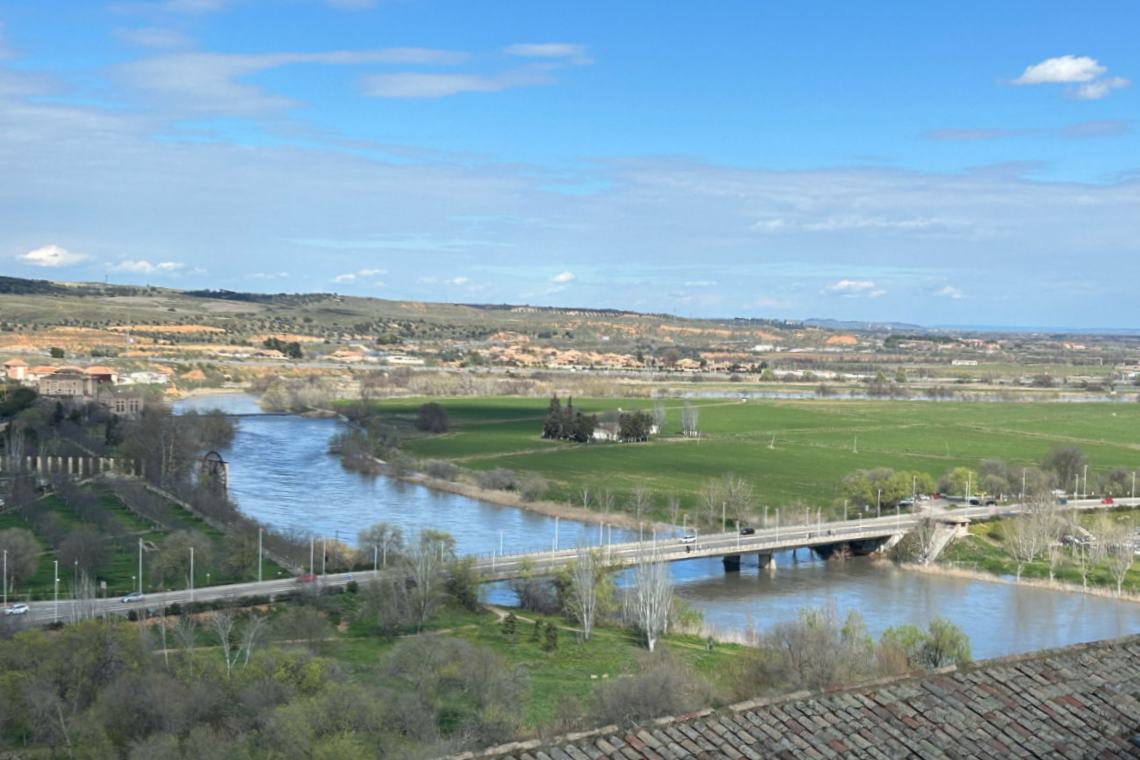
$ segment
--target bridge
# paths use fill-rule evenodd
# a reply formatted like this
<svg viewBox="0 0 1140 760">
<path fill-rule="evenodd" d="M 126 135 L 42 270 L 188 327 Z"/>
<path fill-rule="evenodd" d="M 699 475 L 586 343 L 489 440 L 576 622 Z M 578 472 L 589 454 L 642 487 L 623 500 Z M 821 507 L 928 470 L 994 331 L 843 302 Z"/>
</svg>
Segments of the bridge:
<svg viewBox="0 0 1140 760">
<path fill-rule="evenodd" d="M 762 566 L 769 563 L 774 553 L 791 549 L 808 548 L 825 557 L 867 554 L 906 534 L 926 518 L 947 526 L 1016 515 L 1024 510 L 1020 504 L 1001 506 L 979 506 L 934 513 L 921 512 L 843 521 L 821 522 L 757 529 L 754 534 L 718 533 L 699 536 L 691 543 L 683 543 L 675 536 L 585 547 L 600 552 L 605 563 L 614 569 L 632 566 L 643 560 L 670 562 L 712 557 L 722 557 L 727 571 L 738 570 L 742 556 L 756 554 Z M 287 594 L 308 587 L 291 578 L 147 594 L 143 602 L 124 603 L 117 597 L 86 602 L 88 611 L 98 615 L 123 614 L 140 607 L 155 609 L 169 605 Z M 553 575 L 577 558 L 578 548 L 475 557 L 475 569 L 485 583 L 506 580 L 526 575 Z M 75 609 L 70 598 L 58 601 L 40 601 L 30 603 L 29 622 L 40 623 L 72 619 Z M 385 570 L 322 574 L 314 582 L 318 587 L 339 588 L 353 581 L 366 582 Z M 1106 508 L 1098 499 L 1071 501 L 1065 508 L 1080 511 Z M 1117 499 L 1115 507 L 1140 506 L 1140 499 Z"/>
</svg>

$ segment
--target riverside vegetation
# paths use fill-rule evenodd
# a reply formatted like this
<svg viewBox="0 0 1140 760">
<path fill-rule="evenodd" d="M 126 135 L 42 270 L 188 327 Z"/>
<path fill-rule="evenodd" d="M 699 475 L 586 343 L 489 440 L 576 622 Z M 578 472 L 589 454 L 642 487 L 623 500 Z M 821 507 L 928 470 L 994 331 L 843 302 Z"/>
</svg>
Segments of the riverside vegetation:
<svg viewBox="0 0 1140 760">
<path fill-rule="evenodd" d="M 134 623 L 90 619 L 50 631 L 5 632 L 0 647 L 0 745 L 9 750 L 76 758 L 426 758 L 528 735 L 556 733 L 603 721 L 628 724 L 748 697 L 856 682 L 865 678 L 968 662 L 970 644 L 954 626 L 936 619 L 926 632 L 907 625 L 890 630 L 874 643 L 856 613 L 841 620 L 833 610 L 804 610 L 799 619 L 762 632 L 748 631 L 742 643 L 726 644 L 678 630 L 688 616 L 665 587 L 667 614 L 655 651 L 647 651 L 646 618 L 637 610 L 641 580 L 624 592 L 614 589 L 607 573 L 568 571 L 555 579 L 523 578 L 516 583 L 525 607 L 507 612 L 486 609 L 469 565 L 454 556 L 448 535 L 426 532 L 406 542 L 391 526 L 377 525 L 361 536 L 361 542 L 385 540 L 390 550 L 391 571 L 374 580 L 351 584 L 342 594 L 306 589 L 290 600 L 235 610 L 223 603 L 165 610 L 167 618 L 136 614 Z M 581 624 L 586 586 L 596 592 L 597 606 L 589 630 Z"/>
</svg>

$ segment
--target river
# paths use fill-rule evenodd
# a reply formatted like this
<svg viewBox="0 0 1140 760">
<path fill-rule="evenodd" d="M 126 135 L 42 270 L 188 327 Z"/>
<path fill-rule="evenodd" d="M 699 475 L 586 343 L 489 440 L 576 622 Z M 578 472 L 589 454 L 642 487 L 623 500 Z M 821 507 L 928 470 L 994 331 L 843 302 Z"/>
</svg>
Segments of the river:
<svg viewBox="0 0 1140 760">
<path fill-rule="evenodd" d="M 833 605 L 840 614 L 858 610 L 875 636 L 888 627 L 908 623 L 923 626 L 937 615 L 951 620 L 969 635 L 977 659 L 1120 636 L 1140 631 L 1140 604 L 1075 593 L 969 579 L 921 574 L 866 559 L 827 563 L 817 560 L 806 550 L 778 554 L 775 572 L 761 571 L 748 556 L 740 573 L 726 574 L 719 560 L 694 560 L 670 565 L 678 595 L 703 614 L 706 624 L 729 633 L 753 625 L 760 629 L 795 617 L 801 608 Z M 454 535 L 459 553 L 515 552 L 548 549 L 555 543 L 555 519 L 387 478 L 365 476 L 344 470 L 336 457 L 327 454 L 328 440 L 343 425 L 338 420 L 289 416 L 251 416 L 237 418 L 238 428 L 232 445 L 221 453 L 230 463 L 230 493 L 244 512 L 268 524 L 354 542 L 357 532 L 380 520 L 401 526 L 406 536 L 422 528 L 438 528 Z M 254 398 L 239 393 L 192 397 L 178 402 L 177 410 L 220 408 L 232 414 L 254 414 L 259 411 Z M 599 541 L 598 527 L 561 519 L 557 526 L 557 543 L 562 549 Z M 502 586 L 489 589 L 491 601 L 510 602 L 510 595 Z M 628 534 L 613 530 L 613 541 L 628 538 Z"/>
</svg>

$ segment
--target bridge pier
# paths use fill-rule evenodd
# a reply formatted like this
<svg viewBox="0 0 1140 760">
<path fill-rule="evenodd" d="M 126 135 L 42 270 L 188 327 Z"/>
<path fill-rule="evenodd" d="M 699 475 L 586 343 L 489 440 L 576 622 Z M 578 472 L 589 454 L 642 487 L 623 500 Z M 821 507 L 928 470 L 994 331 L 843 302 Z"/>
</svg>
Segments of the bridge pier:
<svg viewBox="0 0 1140 760">
<path fill-rule="evenodd" d="M 761 569 L 766 569 L 773 572 L 776 568 L 776 562 L 773 553 L 758 553 L 758 567 Z"/>
<path fill-rule="evenodd" d="M 725 572 L 740 572 L 741 556 L 737 554 L 738 555 L 725 555 L 722 560 L 724 566 Z"/>
</svg>

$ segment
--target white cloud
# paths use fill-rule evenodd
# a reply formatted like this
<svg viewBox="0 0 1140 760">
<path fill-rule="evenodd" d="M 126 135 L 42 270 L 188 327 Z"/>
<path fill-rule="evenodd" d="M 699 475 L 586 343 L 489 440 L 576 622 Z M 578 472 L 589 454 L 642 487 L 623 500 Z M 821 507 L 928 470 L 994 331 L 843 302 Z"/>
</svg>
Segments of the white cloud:
<svg viewBox="0 0 1140 760">
<path fill-rule="evenodd" d="M 564 271 L 552 277 L 551 282 L 555 283 L 564 284 L 572 282 L 576 279 L 575 275 L 569 271 Z"/>
<path fill-rule="evenodd" d="M 691 280 L 684 283 L 685 287 L 714 287 L 717 283 L 713 280 Z"/>
<path fill-rule="evenodd" d="M 365 268 L 352 273 L 341 274 L 334 277 L 333 281 L 339 283 L 347 283 L 366 278 L 380 276 L 387 273 L 387 269 L 377 268 Z"/>
<path fill-rule="evenodd" d="M 284 271 L 279 272 L 255 272 L 246 276 L 249 278 L 259 280 L 270 280 L 285 279 L 289 277 L 291 273 Z"/>
<path fill-rule="evenodd" d="M 1028 66 L 1020 77 L 1012 82 L 1018 85 L 1030 85 L 1048 83 L 1077 83 L 1091 81 L 1108 70 L 1093 57 L 1066 55 L 1047 59 L 1037 64 Z"/>
<path fill-rule="evenodd" d="M 1082 100 L 1098 100 L 1108 95 L 1112 90 L 1125 88 L 1130 85 L 1130 81 L 1121 77 L 1112 77 L 1105 79 L 1099 80 L 1082 85 L 1072 93 L 1075 98 Z"/>
<path fill-rule="evenodd" d="M 961 299 L 965 296 L 960 289 L 950 285 L 946 285 L 935 293 L 936 296 L 957 300 Z"/>
<path fill-rule="evenodd" d="M 116 37 L 128 43 L 144 47 L 157 48 L 173 48 L 186 47 L 191 44 L 190 38 L 178 30 L 153 27 L 144 28 L 137 28 L 119 29 L 115 31 Z"/>
<path fill-rule="evenodd" d="M 1011 82 L 1016 85 L 1061 84 L 1079 85 L 1068 89 L 1068 93 L 1073 97 L 1080 100 L 1098 100 L 1109 94 L 1112 90 L 1124 88 L 1130 84 L 1129 80 L 1119 76 L 1101 78 L 1108 70 L 1093 57 L 1065 55 L 1047 59 L 1037 64 L 1027 67 L 1021 76 Z"/>
<path fill-rule="evenodd" d="M 73 265 L 85 260 L 89 257 L 85 254 L 72 252 L 54 244 L 50 244 L 32 250 L 19 256 L 19 259 L 28 264 L 41 267 L 55 268 Z"/>
<path fill-rule="evenodd" d="M 862 280 L 842 279 L 824 288 L 824 293 L 846 297 L 877 298 L 885 294 L 885 290 L 881 288 L 872 280 Z"/>
<path fill-rule="evenodd" d="M 466 93 L 477 93 L 496 92 L 519 87 L 554 84 L 554 80 L 548 68 L 536 66 L 510 70 L 491 75 L 458 73 L 435 73 L 405 72 L 390 74 L 378 74 L 365 77 L 363 81 L 363 92 L 366 96 L 388 98 L 430 98 L 443 97 Z"/>
<path fill-rule="evenodd" d="M 585 65 L 593 62 L 584 45 L 572 43 L 520 43 L 508 46 L 505 51 L 508 55 L 531 58 L 540 58 L 564 60 L 577 65 Z"/>
<path fill-rule="evenodd" d="M 291 65 L 359 66 L 369 64 L 440 65 L 460 63 L 468 58 L 464 52 L 419 48 L 389 48 L 372 50 L 304 53 L 296 52 L 258 54 L 230 54 L 195 52 L 174 54 L 146 59 L 124 65 L 120 70 L 127 82 L 144 91 L 170 99 L 175 106 L 184 110 L 235 113 L 249 113 L 295 105 L 290 99 L 269 93 L 259 87 L 241 82 L 243 78 L 265 71 Z"/>
<path fill-rule="evenodd" d="M 184 263 L 168 261 L 155 263 L 147 260 L 136 259 L 138 260 L 126 259 L 110 266 L 111 269 L 115 271 L 146 274 L 175 272 L 185 268 Z"/>
<path fill-rule="evenodd" d="M 456 276 L 447 281 L 447 282 L 453 285 L 460 286 L 467 285 L 469 282 L 469 278 L 464 276 Z"/>
</svg>

